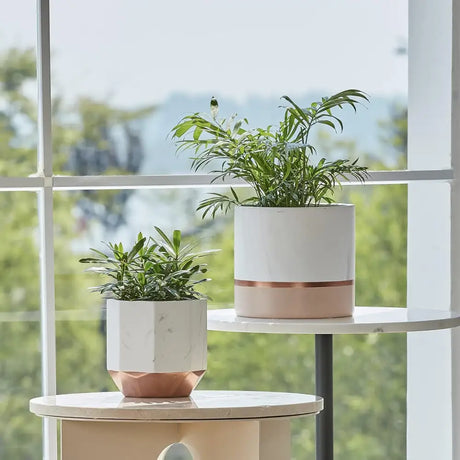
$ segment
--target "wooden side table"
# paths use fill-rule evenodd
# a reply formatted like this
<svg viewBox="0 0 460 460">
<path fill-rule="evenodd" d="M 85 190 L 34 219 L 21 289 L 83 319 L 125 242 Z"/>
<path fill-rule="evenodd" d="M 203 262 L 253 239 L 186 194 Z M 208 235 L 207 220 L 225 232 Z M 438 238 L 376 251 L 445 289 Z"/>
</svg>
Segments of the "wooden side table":
<svg viewBox="0 0 460 460">
<path fill-rule="evenodd" d="M 310 395 L 286 393 L 226 391 L 196 391 L 188 398 L 166 399 L 148 399 L 126 398 L 118 392 L 71 394 L 35 398 L 30 401 L 30 410 L 37 415 L 61 419 L 61 444 L 62 460 L 161 460 L 164 453 L 171 444 L 180 442 L 187 446 L 195 460 L 290 460 L 290 419 L 317 414 L 323 407 L 322 398 Z"/>
<path fill-rule="evenodd" d="M 317 319 L 265 319 L 238 317 L 233 309 L 212 310 L 208 311 L 208 330 L 234 332 L 292 334 L 315 334 L 315 363 L 316 393 L 324 398 L 325 408 L 317 418 L 316 443 L 316 460 L 334 460 L 333 423 L 333 334 L 401 333 L 434 330 L 456 327 L 460 326 L 460 313 L 437 310 L 413 309 L 389 307 L 356 307 L 353 316 L 341 318 Z"/>
</svg>

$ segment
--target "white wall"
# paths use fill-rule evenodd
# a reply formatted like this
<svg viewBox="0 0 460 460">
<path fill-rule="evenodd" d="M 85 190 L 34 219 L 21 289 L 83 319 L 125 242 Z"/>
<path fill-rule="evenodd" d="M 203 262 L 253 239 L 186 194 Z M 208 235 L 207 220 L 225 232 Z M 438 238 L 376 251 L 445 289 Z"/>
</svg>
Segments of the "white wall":
<svg viewBox="0 0 460 460">
<path fill-rule="evenodd" d="M 409 0 L 409 92 L 408 149 L 410 169 L 434 169 L 451 167 L 451 138 L 452 0 Z M 453 435 L 459 414 L 452 411 L 452 392 L 458 393 L 458 385 L 453 385 L 453 364 L 458 358 L 459 352 L 451 347 L 453 331 L 447 331 L 408 334 L 407 460 L 460 460 L 459 454 L 453 455 Z M 445 183 L 409 184 L 408 239 L 408 308 L 421 308 L 451 310 L 451 244 L 458 246 L 459 232 L 451 233 L 451 186 Z"/>
</svg>

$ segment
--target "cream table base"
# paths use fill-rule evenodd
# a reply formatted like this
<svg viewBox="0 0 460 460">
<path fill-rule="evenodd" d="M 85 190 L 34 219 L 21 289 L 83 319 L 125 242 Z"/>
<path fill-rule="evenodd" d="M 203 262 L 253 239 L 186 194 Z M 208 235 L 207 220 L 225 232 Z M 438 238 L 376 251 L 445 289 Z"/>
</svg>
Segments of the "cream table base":
<svg viewBox="0 0 460 460">
<path fill-rule="evenodd" d="M 290 460 L 290 421 L 285 419 L 275 420 L 260 420 L 189 422 L 184 423 L 168 422 L 85 421 L 62 420 L 61 436 L 62 460 L 162 460 L 169 445 L 180 442 L 186 445 L 195 460 Z"/>
<path fill-rule="evenodd" d="M 317 415 L 323 408 L 323 398 L 313 395 L 291 393 L 247 391 L 194 391 L 188 398 L 126 398 L 118 392 L 86 393 L 39 397 L 30 400 L 30 410 L 38 416 L 55 418 L 61 420 L 62 452 L 61 460 L 161 460 L 171 444 L 182 442 L 188 448 L 195 460 L 290 460 L 290 419 Z"/>
</svg>

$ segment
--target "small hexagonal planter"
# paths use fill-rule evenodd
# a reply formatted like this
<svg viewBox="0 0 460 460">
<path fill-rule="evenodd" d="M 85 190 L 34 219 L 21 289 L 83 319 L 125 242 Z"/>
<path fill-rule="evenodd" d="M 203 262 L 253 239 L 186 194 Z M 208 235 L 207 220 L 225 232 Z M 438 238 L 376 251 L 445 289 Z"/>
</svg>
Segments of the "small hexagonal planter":
<svg viewBox="0 0 460 460">
<path fill-rule="evenodd" d="M 163 398 L 188 396 L 198 383 L 205 372 L 207 363 L 207 304 L 205 300 L 159 301 L 122 301 L 110 299 L 107 303 L 107 369 L 118 388 L 126 397 Z"/>
</svg>

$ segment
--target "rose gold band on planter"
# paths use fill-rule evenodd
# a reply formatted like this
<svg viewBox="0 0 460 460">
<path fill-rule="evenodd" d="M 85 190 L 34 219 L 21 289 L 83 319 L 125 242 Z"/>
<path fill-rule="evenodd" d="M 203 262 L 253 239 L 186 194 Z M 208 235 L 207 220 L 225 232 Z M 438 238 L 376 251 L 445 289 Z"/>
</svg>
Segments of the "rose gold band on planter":
<svg viewBox="0 0 460 460">
<path fill-rule="evenodd" d="M 182 372 L 148 373 L 144 372 L 133 372 L 108 370 L 108 371 L 121 393 L 126 397 L 149 398 L 161 397 L 165 398 L 180 397 L 187 397 L 197 385 L 204 374 L 205 370 Z"/>
<path fill-rule="evenodd" d="M 234 282 L 235 286 L 256 287 L 283 288 L 303 288 L 324 287 L 345 286 L 349 286 L 354 284 L 354 280 L 334 281 L 312 282 L 277 282 L 257 281 L 239 280 L 235 279 Z"/>
<path fill-rule="evenodd" d="M 261 318 L 296 319 L 307 319 L 341 317 L 352 316 L 354 306 L 354 280 L 323 282 L 264 282 L 235 280 L 235 309 L 238 316 Z"/>
</svg>

